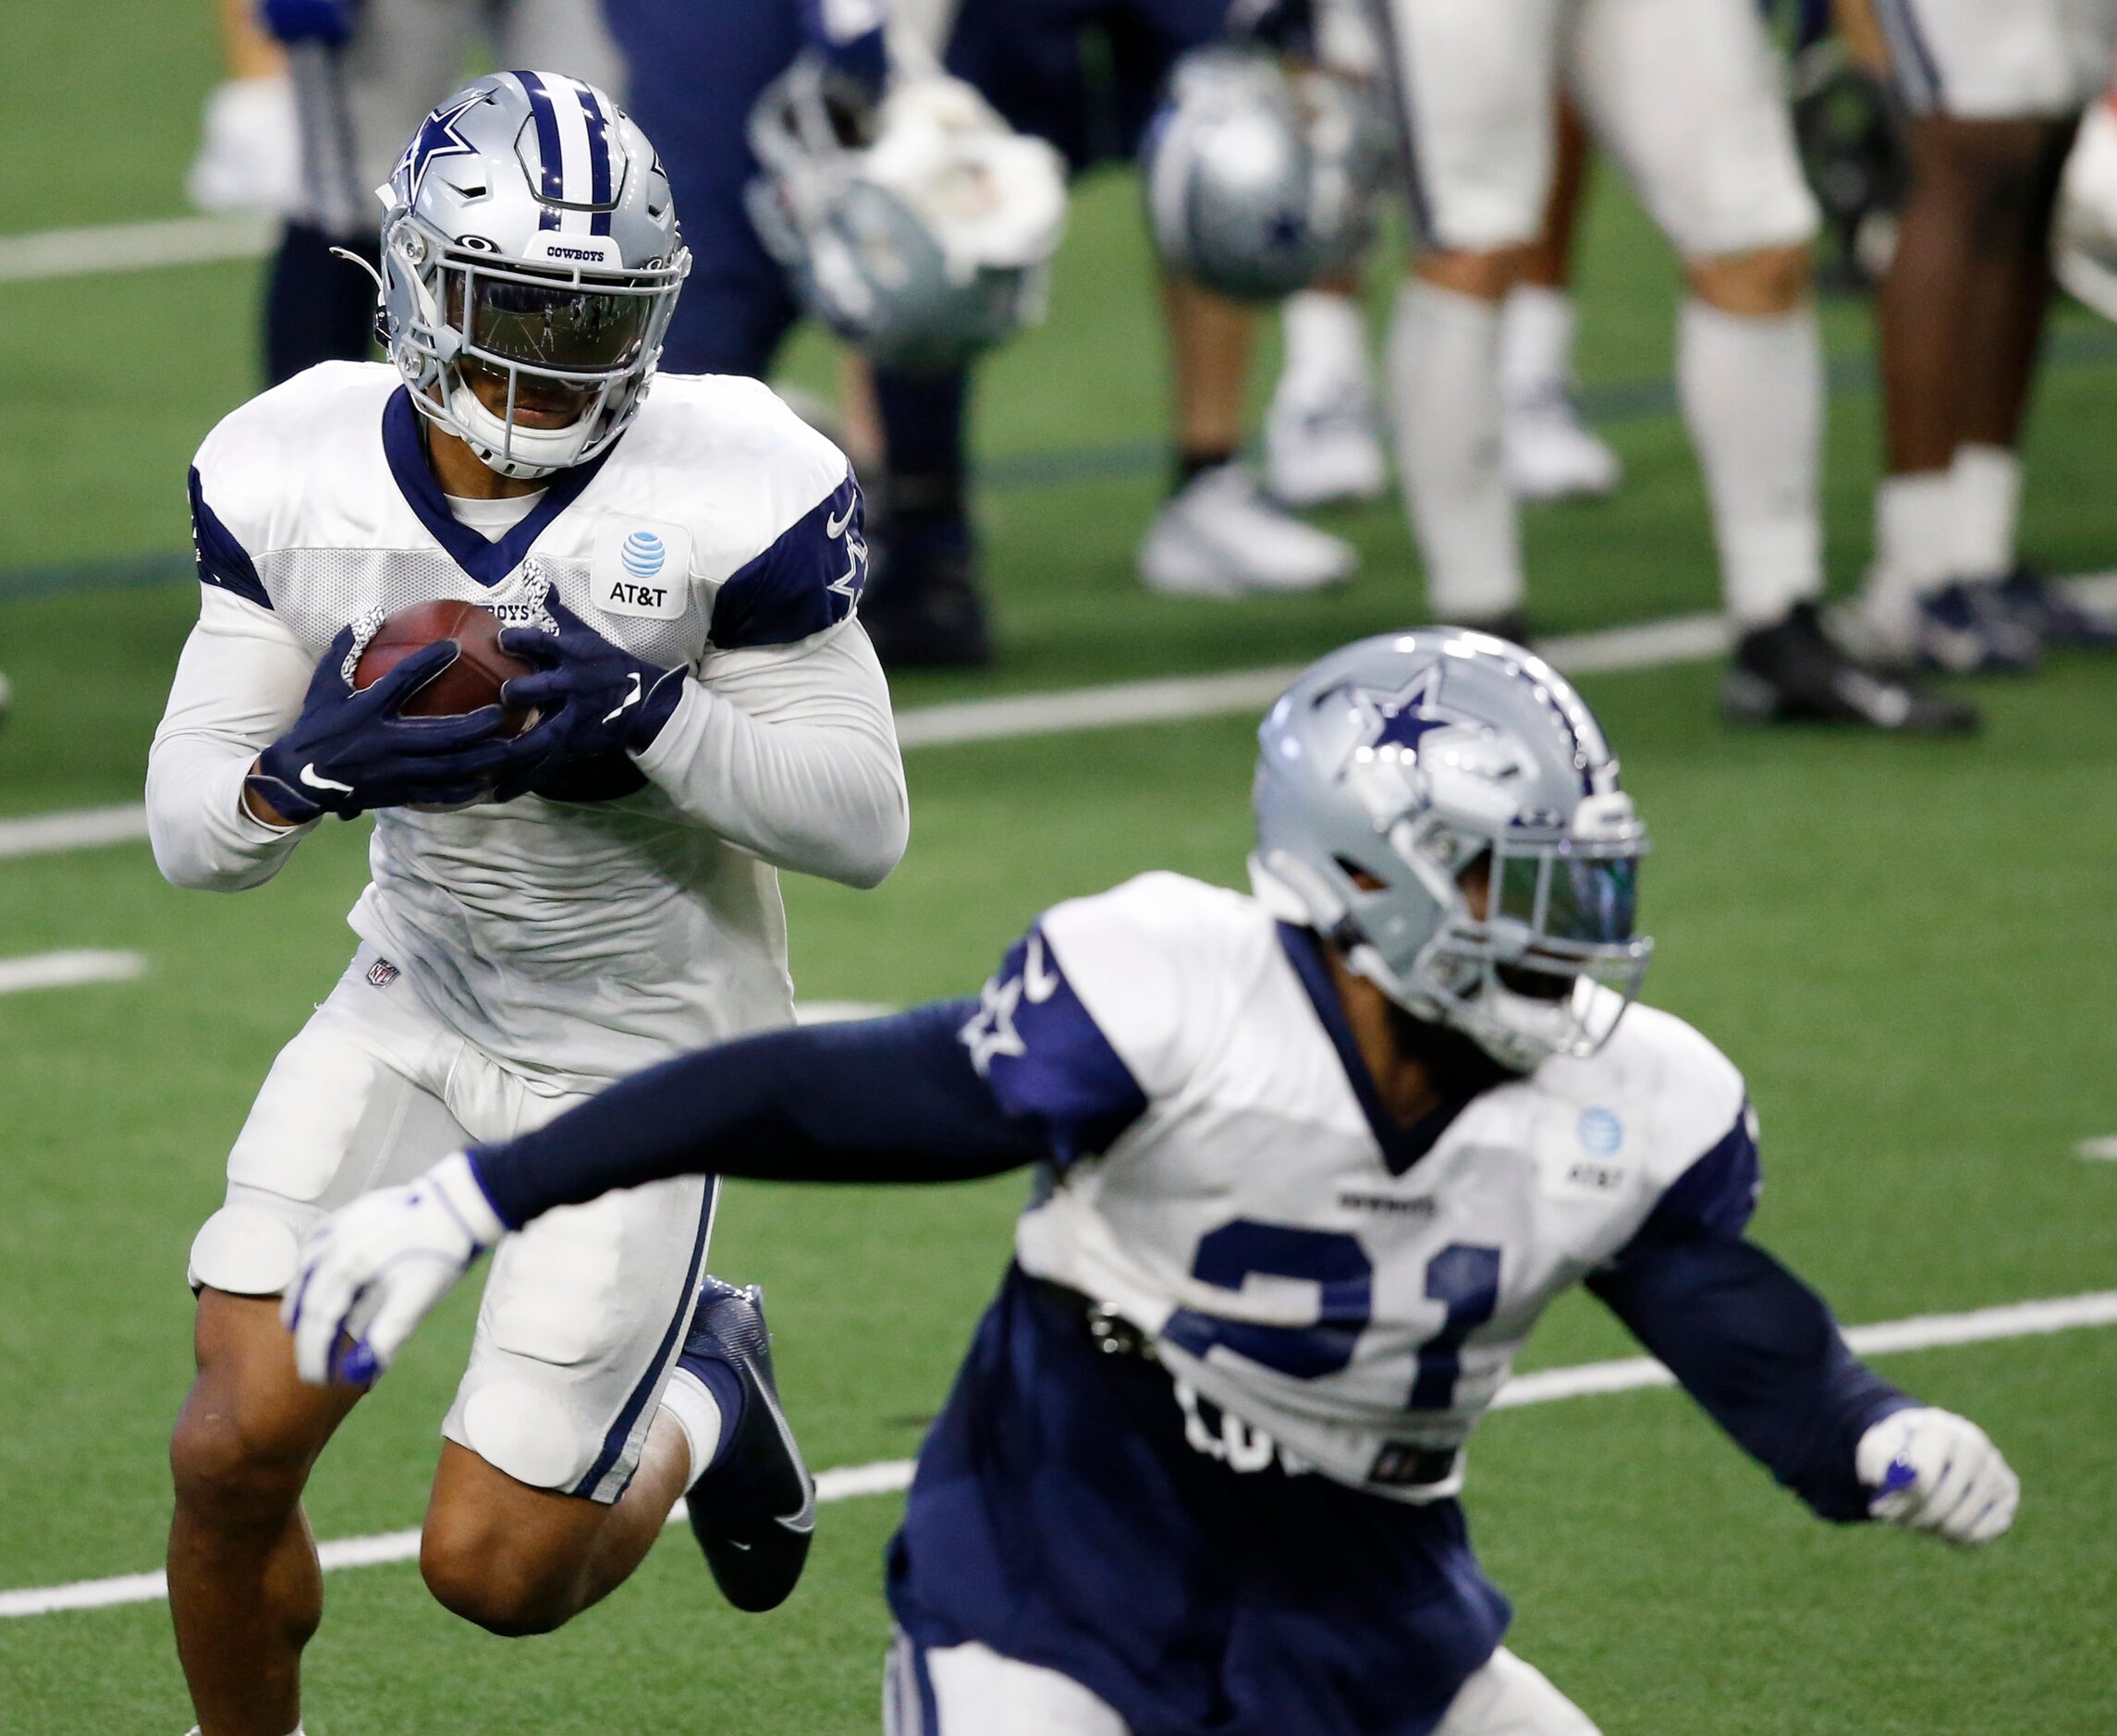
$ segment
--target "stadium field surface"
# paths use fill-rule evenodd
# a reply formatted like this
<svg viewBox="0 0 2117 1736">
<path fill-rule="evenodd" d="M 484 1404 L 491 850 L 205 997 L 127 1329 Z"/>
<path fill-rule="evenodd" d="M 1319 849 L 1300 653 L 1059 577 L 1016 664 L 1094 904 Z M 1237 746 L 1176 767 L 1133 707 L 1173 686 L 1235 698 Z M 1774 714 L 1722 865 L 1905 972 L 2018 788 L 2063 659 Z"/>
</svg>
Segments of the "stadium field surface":
<svg viewBox="0 0 2117 1736">
<path fill-rule="evenodd" d="M 2117 1165 L 2087 1155 L 2116 1137 L 2117 666 L 2062 656 L 2033 679 L 1976 689 L 1989 726 L 1975 741 L 1896 742 L 1732 731 L 1717 721 L 1713 662 L 1664 660 L 1583 676 L 1656 837 L 1642 908 L 1658 946 L 1647 996 L 1700 1024 L 1745 1069 L 1761 1118 L 1767 1185 L 1756 1232 L 1858 1324 L 1960 1315 L 2083 1297 L 2062 1330 L 1914 1337 L 1878 1362 L 1892 1380 L 1985 1424 L 2023 1476 L 2015 1533 L 1982 1553 L 1810 1520 L 1677 1393 L 1646 1385 L 1503 1410 L 1474 1443 L 1465 1502 L 1488 1568 L 1518 1607 L 1512 1641 L 1615 1736 L 2101 1736 L 2117 1728 L 2117 1552 L 2108 1541 L 2117 1469 Z M 265 889 L 226 899 L 167 888 L 138 837 L 1 855 L 0 1144 L 0 1595 L 152 1572 L 168 1520 L 167 1430 L 190 1373 L 185 1253 L 258 1082 L 351 949 L 342 918 L 364 879 L 364 826 L 331 825 Z M 0 741 L 0 823 L 137 804 L 146 749 L 196 599 L 184 569 L 183 467 L 202 434 L 251 388 L 256 263 L 237 260 L 0 282 L 0 662 L 16 693 Z M 1162 487 L 1160 346 L 1132 183 L 1114 175 L 1083 188 L 1047 324 L 996 361 L 980 384 L 985 547 L 1007 660 L 990 676 L 899 683 L 904 709 L 1282 666 L 1422 615 L 1415 565 L 1395 505 L 1325 516 L 1364 550 L 1364 575 L 1339 593 L 1232 605 L 1149 598 L 1132 578 L 1132 547 Z M 852 1736 L 879 1727 L 882 1550 L 900 1506 L 895 1472 L 825 1508 L 808 1579 L 783 1611 L 748 1619 L 723 1607 L 680 1529 L 612 1599 L 552 1638 L 501 1642 L 443 1613 L 403 1557 L 333 1573 L 308 1667 L 310 1734 L 741 1730 L 745 1736 Z M 1228 711 L 926 744 L 909 755 L 914 832 L 905 865 L 876 893 L 786 883 L 802 999 L 895 1006 L 972 989 L 1043 906 L 1154 866 L 1240 883 L 1254 718 Z M 1002 1265 L 1020 1180 L 924 1192 L 733 1187 L 721 1211 L 714 1270 L 768 1287 L 785 1396 L 814 1465 L 888 1468 L 911 1458 Z M 1700 483 L 1665 387 L 1677 271 L 1611 176 L 1597 189 L 1582 270 L 1585 384 L 1630 472 L 1615 501 L 1531 515 L 1532 608 L 1550 632 L 1581 635 L 1709 611 L 1717 593 Z M 0 64 L 33 70 L 1 110 L 0 237 L 175 218 L 200 101 L 216 73 L 209 8 L 120 4 L 114 20 L 35 0 L 0 10 Z M 134 1598 L 0 1620 L 0 1731 L 8 1736 L 178 1735 L 191 1723 L 161 1601 Z M 468 1287 L 413 1344 L 324 1461 L 309 1505 L 320 1538 L 385 1538 L 417 1525 L 475 1304 Z M 2062 322 L 2029 446 L 2028 545 L 2056 571 L 2117 566 L 2117 495 L 2108 486 L 2117 336 L 2075 312 Z M 1845 588 L 1865 562 L 1876 436 L 1865 308 L 1830 309 L 1832 576 Z M 1552 1312 L 1524 1366 L 1538 1375 L 1637 1355 L 1596 1303 L 1574 1297 Z M 157 76 L 111 88 L 109 31 Z M 789 375 L 826 384 L 829 357 L 803 339 Z"/>
</svg>

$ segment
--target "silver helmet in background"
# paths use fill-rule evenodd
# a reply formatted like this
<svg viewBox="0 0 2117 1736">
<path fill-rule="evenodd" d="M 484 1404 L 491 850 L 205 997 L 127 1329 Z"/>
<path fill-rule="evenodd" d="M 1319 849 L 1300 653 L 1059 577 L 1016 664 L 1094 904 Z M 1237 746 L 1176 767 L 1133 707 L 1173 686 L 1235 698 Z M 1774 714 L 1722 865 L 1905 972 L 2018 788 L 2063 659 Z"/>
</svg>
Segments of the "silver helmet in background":
<svg viewBox="0 0 2117 1736">
<path fill-rule="evenodd" d="M 1372 237 L 1375 195 L 1389 167 L 1387 138 L 1370 88 L 1323 70 L 1291 71 L 1276 55 L 1261 46 L 1224 44 L 1195 50 L 1180 60 L 1143 149 L 1143 181 L 1151 233 L 1162 262 L 1173 272 L 1237 300 L 1276 300 L 1355 264 Z"/>
<path fill-rule="evenodd" d="M 884 365 L 913 373 L 952 370 L 1042 319 L 1052 258 L 1064 233 L 1067 202 L 1064 160 L 1045 141 L 1015 133 L 968 84 L 936 72 L 902 79 L 873 111 L 855 116 L 832 102 L 828 74 L 815 58 L 804 55 L 766 90 L 752 114 L 749 135 L 762 172 L 746 191 L 751 219 L 768 251 L 786 269 L 803 307 Z"/>
<path fill-rule="evenodd" d="M 1461 1030 L 1502 1064 L 1525 1071 L 1552 1055 L 1590 1055 L 1607 1040 L 1640 986 L 1652 942 L 1634 934 L 1637 870 L 1648 840 L 1598 726 L 1570 682 L 1534 654 L 1487 634 L 1442 627 L 1359 641 L 1314 665 L 1275 704 L 1262 726 L 1254 795 L 1257 842 L 1250 871 L 1259 899 L 1283 919 L 1312 927 L 1343 950 L 1348 964 L 1412 1014 Z"/>
<path fill-rule="evenodd" d="M 590 459 L 616 440 L 641 407 L 691 258 L 679 237 L 671 187 L 656 153 L 637 126 L 598 88 L 558 74 L 522 70 L 486 75 L 458 91 L 428 116 L 379 194 L 386 209 L 382 229 L 381 336 L 419 410 L 503 475 L 535 478 Z M 479 399 L 471 377 L 505 390 L 497 410 Z"/>
</svg>

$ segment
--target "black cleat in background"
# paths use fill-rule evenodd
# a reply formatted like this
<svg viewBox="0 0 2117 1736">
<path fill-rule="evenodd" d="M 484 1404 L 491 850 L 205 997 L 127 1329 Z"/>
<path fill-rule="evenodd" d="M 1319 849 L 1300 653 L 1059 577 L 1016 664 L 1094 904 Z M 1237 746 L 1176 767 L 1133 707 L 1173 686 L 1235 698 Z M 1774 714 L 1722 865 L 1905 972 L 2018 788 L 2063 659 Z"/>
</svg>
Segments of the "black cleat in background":
<svg viewBox="0 0 2117 1736">
<path fill-rule="evenodd" d="M 1801 603 L 1772 626 L 1751 630 L 1738 639 L 1723 682 L 1722 707 L 1730 720 L 1744 723 L 1829 723 L 1906 735 L 1967 734 L 1981 727 L 1976 710 L 1902 675 L 1853 656 L 1830 640 L 1814 603 Z"/>
</svg>

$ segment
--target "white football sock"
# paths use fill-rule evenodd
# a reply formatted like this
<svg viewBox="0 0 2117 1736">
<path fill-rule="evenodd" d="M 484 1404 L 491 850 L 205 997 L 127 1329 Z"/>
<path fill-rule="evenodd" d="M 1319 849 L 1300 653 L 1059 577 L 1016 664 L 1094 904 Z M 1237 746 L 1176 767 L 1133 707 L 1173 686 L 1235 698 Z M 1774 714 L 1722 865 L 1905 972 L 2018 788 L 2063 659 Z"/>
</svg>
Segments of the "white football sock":
<svg viewBox="0 0 2117 1736">
<path fill-rule="evenodd" d="M 1757 317 L 1732 315 L 1693 298 L 1685 300 L 1679 320 L 1677 379 L 1683 416 L 1706 478 L 1728 613 L 1744 628 L 1778 621 L 1796 603 L 1820 596 L 1823 583 L 1820 490 L 1825 383 L 1820 327 L 1813 303 L 1783 315 Z"/>
<path fill-rule="evenodd" d="M 1505 401 L 1511 405 L 1531 402 L 1568 390 L 1572 379 L 1575 325 L 1574 302 L 1565 291 L 1540 285 L 1521 285 L 1510 292 L 1503 304 L 1501 324 L 1501 377 Z"/>
<path fill-rule="evenodd" d="M 1517 511 L 1500 460 L 1499 306 L 1413 278 L 1398 293 L 1389 340 L 1389 368 L 1401 477 L 1412 524 L 1426 565 L 1428 613 L 1439 619 L 1481 620 L 1521 605 L 1524 593 Z"/>
<path fill-rule="evenodd" d="M 720 1438 L 723 1422 L 720 1408 L 703 1382 L 680 1366 L 672 1373 L 663 1391 L 661 1404 L 683 1430 L 690 1449 L 690 1469 L 685 1480 L 685 1488 L 691 1487 L 712 1461 Z"/>
<path fill-rule="evenodd" d="M 1327 291 L 1308 290 L 1297 293 L 1282 303 L 1283 372 L 1290 375 L 1335 381 L 1352 377 L 1365 382 L 1368 373 L 1365 324 L 1360 304 L 1354 297 Z"/>
<path fill-rule="evenodd" d="M 2022 485 L 2022 466 L 2017 453 L 2005 447 L 1967 444 L 1957 448 L 1950 473 L 1954 500 L 1954 531 L 1957 541 L 1956 572 L 1965 577 L 1987 578 L 2011 573 L 2017 563 L 2017 539 Z"/>
<path fill-rule="evenodd" d="M 1908 615 L 1911 605 L 1920 597 L 1943 588 L 1957 576 L 1957 538 L 1954 513 L 1956 495 L 1951 471 L 1932 471 L 1887 476 L 1878 487 L 1875 499 L 1876 557 L 1868 583 L 1870 603 L 1887 618 Z"/>
</svg>

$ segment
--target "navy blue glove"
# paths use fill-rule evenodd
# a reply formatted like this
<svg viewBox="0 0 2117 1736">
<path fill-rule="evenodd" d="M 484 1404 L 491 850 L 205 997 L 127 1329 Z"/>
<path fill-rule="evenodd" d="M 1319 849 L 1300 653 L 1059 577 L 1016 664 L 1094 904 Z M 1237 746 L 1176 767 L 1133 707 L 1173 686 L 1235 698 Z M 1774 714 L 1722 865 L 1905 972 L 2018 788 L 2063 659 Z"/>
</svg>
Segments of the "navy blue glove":
<svg viewBox="0 0 2117 1736">
<path fill-rule="evenodd" d="M 350 37 L 355 24 L 359 0 L 262 0 L 260 10 L 263 23 L 268 33 L 286 45 L 312 42 L 341 47 Z"/>
<path fill-rule="evenodd" d="M 367 810 L 417 802 L 449 807 L 488 798 L 503 786 L 519 788 L 553 753 L 557 741 L 539 728 L 511 740 L 498 736 L 504 715 L 496 704 L 457 717 L 408 717 L 398 715 L 402 704 L 454 661 L 459 652 L 450 640 L 422 647 L 365 690 L 352 690 L 342 670 L 355 642 L 352 628 L 341 631 L 317 666 L 296 724 L 263 751 L 245 785 L 284 819 L 300 825 L 329 812 L 349 818 Z"/>
<path fill-rule="evenodd" d="M 555 635 L 535 628 L 508 628 L 498 636 L 501 649 L 536 667 L 533 674 L 513 678 L 501 690 L 507 705 L 542 715 L 533 735 L 553 740 L 558 758 L 576 760 L 644 752 L 660 733 L 681 697 L 685 671 L 655 666 L 607 640 L 553 596 L 545 606 L 559 630 Z"/>
</svg>

